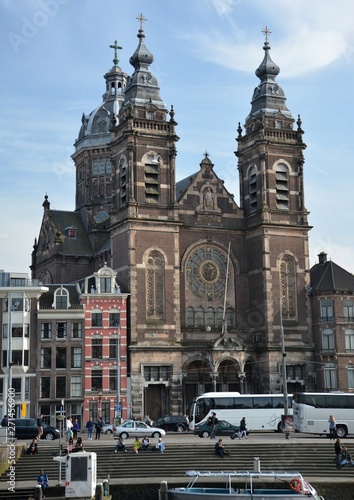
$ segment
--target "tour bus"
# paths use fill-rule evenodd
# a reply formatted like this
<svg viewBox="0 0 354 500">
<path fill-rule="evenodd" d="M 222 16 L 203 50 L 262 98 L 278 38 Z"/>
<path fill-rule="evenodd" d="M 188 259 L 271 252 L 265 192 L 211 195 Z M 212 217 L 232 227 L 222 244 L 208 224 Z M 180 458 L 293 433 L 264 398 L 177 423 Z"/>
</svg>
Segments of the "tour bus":
<svg viewBox="0 0 354 500">
<path fill-rule="evenodd" d="M 211 413 L 215 411 L 218 420 L 224 420 L 234 425 L 239 425 L 241 419 L 245 416 L 247 429 L 250 431 L 265 431 L 272 430 L 280 432 L 282 431 L 281 419 L 284 414 L 284 396 L 281 394 L 241 394 L 238 392 L 212 392 L 202 394 L 194 399 L 189 409 L 189 416 L 190 420 L 189 429 L 194 430 L 195 425 L 201 422 L 206 422 Z M 288 415 L 292 415 L 292 395 L 288 395 Z"/>
<path fill-rule="evenodd" d="M 338 392 L 324 393 L 302 393 L 301 392 L 293 394 L 293 418 L 295 431 L 298 432 L 329 435 L 329 416 L 333 415 L 336 420 L 336 429 L 338 437 L 343 438 L 350 434 L 354 434 L 354 393 L 342 393 Z"/>
</svg>

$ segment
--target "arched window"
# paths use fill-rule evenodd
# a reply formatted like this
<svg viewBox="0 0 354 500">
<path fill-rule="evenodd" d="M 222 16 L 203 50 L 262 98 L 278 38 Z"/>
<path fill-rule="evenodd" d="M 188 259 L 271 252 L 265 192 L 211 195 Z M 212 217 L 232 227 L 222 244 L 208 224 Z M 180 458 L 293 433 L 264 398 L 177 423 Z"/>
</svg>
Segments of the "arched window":
<svg viewBox="0 0 354 500">
<path fill-rule="evenodd" d="M 196 323 L 198 327 L 203 326 L 205 325 L 204 312 L 204 308 L 201 306 L 199 306 L 196 311 Z"/>
<path fill-rule="evenodd" d="M 257 209 L 257 172 L 255 167 L 252 167 L 249 173 L 249 195 L 250 211 L 251 213 L 256 211 Z"/>
<path fill-rule="evenodd" d="M 354 387 L 354 366 L 350 365 L 347 368 L 347 373 L 348 389 L 353 389 Z"/>
<path fill-rule="evenodd" d="M 218 327 L 222 325 L 223 315 L 223 309 L 222 307 L 218 307 L 216 313 L 216 326 L 218 326 Z"/>
<path fill-rule="evenodd" d="M 216 326 L 215 325 L 215 312 L 213 307 L 208 307 L 206 311 L 206 325 L 212 327 Z"/>
<path fill-rule="evenodd" d="M 324 381 L 325 389 L 329 389 L 333 390 L 337 389 L 337 369 L 335 364 L 331 363 L 327 363 L 324 368 Z"/>
<path fill-rule="evenodd" d="M 186 322 L 187 326 L 189 326 L 193 327 L 195 323 L 195 315 L 194 308 L 192 307 L 187 307 L 186 312 Z"/>
<path fill-rule="evenodd" d="M 69 299 L 69 294 L 68 290 L 62 287 L 57 289 L 54 293 L 54 301 L 52 305 L 53 308 L 58 309 L 67 309 L 71 307 L 71 305 Z"/>
<path fill-rule="evenodd" d="M 146 263 L 146 310 L 147 320 L 163 320 L 164 316 L 164 276 L 165 264 L 163 255 L 159 252 L 154 250 L 149 253 Z"/>
<path fill-rule="evenodd" d="M 334 333 L 333 329 L 329 328 L 323 330 L 322 335 L 323 351 L 332 352 L 335 350 L 335 342 Z"/>
<path fill-rule="evenodd" d="M 292 318 L 296 316 L 297 309 L 296 300 L 296 267 L 294 259 L 291 256 L 287 255 L 282 258 L 280 265 L 280 278 L 281 300 L 281 304 L 283 317 L 288 318 Z"/>
<path fill-rule="evenodd" d="M 354 330 L 352 329 L 345 329 L 345 350 L 350 352 L 354 352 Z"/>
<path fill-rule="evenodd" d="M 230 307 L 229 306 L 226 310 L 225 317 L 226 317 L 227 325 L 230 326 L 234 326 L 235 322 L 234 317 L 234 309 Z"/>
<path fill-rule="evenodd" d="M 278 164 L 276 168 L 275 174 L 276 182 L 276 205 L 278 209 L 282 209 L 289 210 L 289 174 L 288 167 L 283 164 Z"/>
</svg>

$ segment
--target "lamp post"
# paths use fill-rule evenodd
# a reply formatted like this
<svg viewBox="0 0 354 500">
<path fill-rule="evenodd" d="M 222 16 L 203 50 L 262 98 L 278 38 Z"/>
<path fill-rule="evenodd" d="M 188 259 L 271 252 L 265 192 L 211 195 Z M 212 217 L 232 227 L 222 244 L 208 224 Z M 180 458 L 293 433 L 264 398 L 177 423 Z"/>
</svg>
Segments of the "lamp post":
<svg viewBox="0 0 354 500">
<path fill-rule="evenodd" d="M 19 301 L 16 301 L 13 306 L 12 301 L 12 293 L 9 293 L 8 296 L 8 396 L 10 390 L 12 387 L 12 315 L 13 311 L 16 311 L 20 303 Z M 9 395 L 8 398 L 8 404 L 7 413 L 8 417 L 14 417 L 14 406 L 10 407 L 9 402 Z"/>
<path fill-rule="evenodd" d="M 116 411 L 118 423 L 120 424 L 121 420 L 121 409 L 120 400 L 121 384 L 120 363 L 120 325 L 118 330 L 117 349 L 117 402 Z"/>
<path fill-rule="evenodd" d="M 286 362 L 285 357 L 286 359 L 285 344 L 284 331 L 283 326 L 282 309 L 281 298 L 280 300 L 280 333 L 281 341 L 282 363 L 282 376 L 283 390 L 284 406 L 285 426 L 286 424 L 286 418 L 289 414 L 288 401 L 287 380 L 286 373 Z M 285 438 L 288 439 L 290 438 L 290 434 L 287 430 L 285 433 Z"/>
</svg>

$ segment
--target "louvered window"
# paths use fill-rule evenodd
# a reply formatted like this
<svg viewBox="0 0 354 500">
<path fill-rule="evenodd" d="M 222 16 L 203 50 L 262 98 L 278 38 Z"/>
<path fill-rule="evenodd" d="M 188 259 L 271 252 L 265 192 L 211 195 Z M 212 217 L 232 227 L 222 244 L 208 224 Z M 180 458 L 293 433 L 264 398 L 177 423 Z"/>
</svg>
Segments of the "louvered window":
<svg viewBox="0 0 354 500">
<path fill-rule="evenodd" d="M 276 180 L 276 200 L 277 208 L 287 210 L 289 209 L 289 172 L 287 166 L 283 164 L 279 164 L 276 168 L 275 176 Z"/>
</svg>

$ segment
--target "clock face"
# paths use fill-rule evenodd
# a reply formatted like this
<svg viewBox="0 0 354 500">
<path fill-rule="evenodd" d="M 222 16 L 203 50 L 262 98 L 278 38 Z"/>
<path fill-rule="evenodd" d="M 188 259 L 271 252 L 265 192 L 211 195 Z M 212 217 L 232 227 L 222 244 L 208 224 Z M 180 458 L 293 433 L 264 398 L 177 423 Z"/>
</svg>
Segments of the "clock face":
<svg viewBox="0 0 354 500">
<path fill-rule="evenodd" d="M 202 298 L 210 300 L 218 300 L 224 296 L 225 291 L 227 264 L 227 254 L 215 246 L 208 245 L 196 248 L 189 256 L 186 263 L 186 280 L 191 291 L 196 295 Z"/>
</svg>

